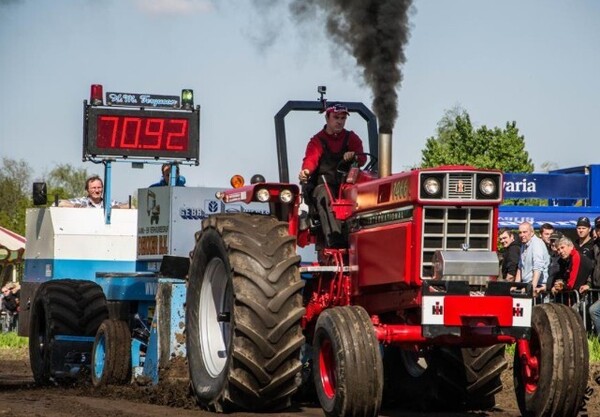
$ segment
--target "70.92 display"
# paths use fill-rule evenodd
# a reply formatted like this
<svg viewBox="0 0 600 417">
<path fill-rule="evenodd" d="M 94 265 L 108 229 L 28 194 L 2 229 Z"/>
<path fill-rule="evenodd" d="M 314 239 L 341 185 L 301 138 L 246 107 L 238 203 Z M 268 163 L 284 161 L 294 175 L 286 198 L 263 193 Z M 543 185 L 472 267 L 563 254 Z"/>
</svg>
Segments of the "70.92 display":
<svg viewBox="0 0 600 417">
<path fill-rule="evenodd" d="M 133 109 L 98 107 L 88 107 L 84 143 L 84 157 L 93 157 L 110 156 L 128 158 L 163 158 L 198 159 L 198 141 L 199 122 L 198 111 L 165 110 Z"/>
</svg>

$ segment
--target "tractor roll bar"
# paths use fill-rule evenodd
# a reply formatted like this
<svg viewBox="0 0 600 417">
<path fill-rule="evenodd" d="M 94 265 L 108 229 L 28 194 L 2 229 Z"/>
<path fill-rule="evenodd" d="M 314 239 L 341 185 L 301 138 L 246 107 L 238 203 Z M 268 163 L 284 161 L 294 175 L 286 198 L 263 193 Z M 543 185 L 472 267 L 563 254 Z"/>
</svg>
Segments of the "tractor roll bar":
<svg viewBox="0 0 600 417">
<path fill-rule="evenodd" d="M 275 116 L 275 128 L 277 147 L 279 174 L 279 179 L 281 183 L 289 183 L 289 167 L 287 155 L 287 148 L 285 126 L 285 117 L 292 111 L 323 111 L 323 104 L 321 101 L 288 101 Z M 370 154 L 378 155 L 378 136 L 376 116 L 363 103 L 357 102 L 344 102 L 328 100 L 330 102 L 340 103 L 348 108 L 349 112 L 353 113 L 357 113 L 367 122 L 369 149 Z M 377 169 L 377 165 L 373 168 Z"/>
</svg>

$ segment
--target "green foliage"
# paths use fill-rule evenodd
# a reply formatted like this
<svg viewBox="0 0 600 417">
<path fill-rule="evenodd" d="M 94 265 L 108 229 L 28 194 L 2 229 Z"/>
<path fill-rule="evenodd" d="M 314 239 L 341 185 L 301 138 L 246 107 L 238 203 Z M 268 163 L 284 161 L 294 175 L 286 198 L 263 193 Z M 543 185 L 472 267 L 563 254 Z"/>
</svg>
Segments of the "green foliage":
<svg viewBox="0 0 600 417">
<path fill-rule="evenodd" d="M 503 130 L 497 127 L 491 129 L 484 125 L 478 128 L 474 128 L 471 122 L 469 114 L 463 109 L 456 107 L 454 109 L 448 110 L 438 124 L 437 137 L 428 138 L 422 154 L 421 167 L 434 167 L 444 165 L 469 165 L 477 168 L 498 169 L 507 172 L 533 172 L 534 166 L 526 150 L 524 137 L 520 134 L 515 122 L 507 122 Z"/>
<path fill-rule="evenodd" d="M 0 225 L 22 235 L 25 235 L 25 209 L 31 206 L 31 202 L 29 196 L 29 192 L 31 184 L 30 179 L 31 167 L 23 160 L 18 161 L 7 158 L 3 158 L 0 168 Z"/>
<path fill-rule="evenodd" d="M 76 168 L 69 164 L 59 164 L 46 175 L 46 179 L 48 188 L 48 195 L 50 199 L 53 199 L 55 195 L 58 195 L 59 199 L 67 199 L 84 195 L 85 181 L 90 175 L 86 168 Z"/>
<path fill-rule="evenodd" d="M 0 349 L 5 348 L 24 348 L 28 347 L 28 338 L 19 336 L 14 332 L 9 332 L 7 333 L 0 333 Z"/>
<path fill-rule="evenodd" d="M 590 362 L 600 362 L 600 341 L 597 336 L 593 335 L 594 336 L 589 336 L 588 341 L 590 358 Z"/>
</svg>

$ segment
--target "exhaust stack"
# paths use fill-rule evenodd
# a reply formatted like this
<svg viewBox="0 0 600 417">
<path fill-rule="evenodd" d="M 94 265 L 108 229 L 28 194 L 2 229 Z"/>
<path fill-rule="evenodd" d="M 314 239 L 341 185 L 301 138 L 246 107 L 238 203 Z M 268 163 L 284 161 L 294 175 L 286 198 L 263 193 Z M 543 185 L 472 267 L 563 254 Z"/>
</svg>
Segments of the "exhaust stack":
<svg viewBox="0 0 600 417">
<path fill-rule="evenodd" d="M 391 166 L 392 144 L 392 136 L 391 132 L 387 133 L 380 132 L 378 140 L 379 146 L 378 164 L 379 166 L 379 177 L 383 178 L 391 175 Z"/>
</svg>

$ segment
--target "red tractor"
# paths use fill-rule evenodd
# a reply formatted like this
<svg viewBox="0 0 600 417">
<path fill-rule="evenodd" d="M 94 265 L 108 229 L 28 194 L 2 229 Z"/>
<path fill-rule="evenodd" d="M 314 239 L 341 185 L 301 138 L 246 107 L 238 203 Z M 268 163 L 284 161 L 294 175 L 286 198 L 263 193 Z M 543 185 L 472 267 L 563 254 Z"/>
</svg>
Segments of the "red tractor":
<svg viewBox="0 0 600 417">
<path fill-rule="evenodd" d="M 346 172 L 338 195 L 332 196 L 332 210 L 342 223 L 347 245 L 342 248 L 323 248 L 313 216 L 300 215 L 301 189 L 289 181 L 283 119 L 290 110 L 319 111 L 323 105 L 319 102 L 289 101 L 275 117 L 281 182 L 269 183 L 256 175 L 251 184 L 219 193 L 225 204 L 259 202 L 269 204 L 264 214 L 238 212 L 216 215 L 204 220 L 192 254 L 186 304 L 187 353 L 193 390 L 200 405 L 215 411 L 246 410 L 278 410 L 289 406 L 301 383 L 311 386 L 327 416 L 377 416 L 382 404 L 432 409 L 488 409 L 495 405 L 495 394 L 502 389 L 500 375 L 507 366 L 504 346 L 515 343 L 514 376 L 517 401 L 523 416 L 575 416 L 581 405 L 588 377 L 588 345 L 580 316 L 563 304 L 533 304 L 531 285 L 497 281 L 499 266 L 496 252 L 498 207 L 502 198 L 502 173 L 456 165 L 390 174 L 391 135 L 378 135 L 374 115 L 361 103 L 342 103 L 368 121 L 370 152 L 379 151 L 379 171 L 374 157 L 367 168 L 353 166 Z M 296 246 L 318 243 L 318 262 L 302 263 Z"/>
</svg>

